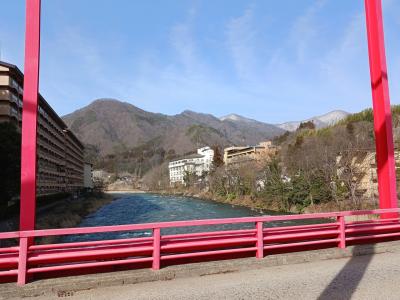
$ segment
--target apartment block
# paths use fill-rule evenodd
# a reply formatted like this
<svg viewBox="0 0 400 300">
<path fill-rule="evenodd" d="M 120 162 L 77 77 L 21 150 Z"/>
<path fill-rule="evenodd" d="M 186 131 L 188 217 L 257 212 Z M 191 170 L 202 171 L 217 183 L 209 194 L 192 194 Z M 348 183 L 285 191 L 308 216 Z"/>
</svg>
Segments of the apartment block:
<svg viewBox="0 0 400 300">
<path fill-rule="evenodd" d="M 84 185 L 84 163 L 83 159 L 84 147 L 77 137 L 71 132 L 63 121 L 39 93 L 37 136 L 38 175 L 37 176 L 37 195 L 43 195 L 64 192 L 75 192 L 81 190 Z M 13 122 L 20 130 L 22 123 L 23 89 L 23 73 L 14 65 L 0 61 L 0 122 Z"/>
<path fill-rule="evenodd" d="M 378 191 L 378 182 L 376 158 L 376 151 L 360 151 L 355 151 L 351 158 L 347 158 L 340 155 L 336 156 L 337 171 L 336 169 L 337 175 L 340 180 L 347 179 L 347 184 L 351 184 L 353 186 L 355 195 L 362 199 L 378 199 L 379 196 Z M 397 186 L 398 192 L 400 189 L 400 151 L 395 150 L 394 153 Z"/>
<path fill-rule="evenodd" d="M 228 166 L 231 165 L 236 165 L 252 161 L 258 161 L 266 159 L 267 160 L 276 155 L 279 149 L 274 145 L 273 145 L 271 141 L 266 141 L 254 146 L 235 146 L 229 147 L 224 149 L 224 164 Z"/>
<path fill-rule="evenodd" d="M 205 172 L 208 172 L 211 168 L 214 156 L 214 150 L 207 146 L 198 149 L 196 154 L 189 155 L 179 159 L 169 162 L 169 170 L 170 182 L 171 184 L 178 183 L 184 184 L 184 178 L 186 173 L 191 173 L 200 176 Z"/>
</svg>

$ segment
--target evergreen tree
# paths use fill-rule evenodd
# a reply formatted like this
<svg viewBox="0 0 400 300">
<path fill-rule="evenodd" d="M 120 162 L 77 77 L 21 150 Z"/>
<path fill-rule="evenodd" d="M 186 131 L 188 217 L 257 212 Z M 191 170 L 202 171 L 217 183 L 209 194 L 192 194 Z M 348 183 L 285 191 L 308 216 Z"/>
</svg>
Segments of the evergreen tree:
<svg viewBox="0 0 400 300">
<path fill-rule="evenodd" d="M 304 122 L 300 123 L 298 130 L 307 129 L 314 130 L 316 128 L 314 122 L 312 121 L 306 121 L 308 122 Z"/>
<path fill-rule="evenodd" d="M 223 165 L 224 163 L 222 154 L 219 146 L 215 145 L 213 148 L 214 152 L 213 163 L 213 167 L 216 168 L 217 168 Z"/>
</svg>

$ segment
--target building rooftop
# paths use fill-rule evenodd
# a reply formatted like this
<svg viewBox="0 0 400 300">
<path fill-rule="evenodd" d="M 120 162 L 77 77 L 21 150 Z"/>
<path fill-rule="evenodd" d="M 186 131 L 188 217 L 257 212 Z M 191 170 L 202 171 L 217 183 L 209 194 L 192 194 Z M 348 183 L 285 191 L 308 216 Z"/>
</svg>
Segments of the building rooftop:
<svg viewBox="0 0 400 300">
<path fill-rule="evenodd" d="M 188 159 L 197 158 L 201 158 L 205 156 L 200 154 L 195 153 L 197 154 L 192 154 L 179 158 L 169 161 L 172 162 L 179 161 L 181 160 Z"/>
</svg>

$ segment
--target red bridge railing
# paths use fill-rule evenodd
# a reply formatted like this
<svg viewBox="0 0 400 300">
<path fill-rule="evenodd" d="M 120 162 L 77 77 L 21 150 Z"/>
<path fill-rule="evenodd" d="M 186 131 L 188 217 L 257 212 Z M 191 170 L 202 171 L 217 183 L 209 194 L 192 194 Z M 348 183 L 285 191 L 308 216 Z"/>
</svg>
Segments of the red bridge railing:
<svg viewBox="0 0 400 300">
<path fill-rule="evenodd" d="M 167 222 L 110 226 L 24 231 L 0 233 L 0 240 L 9 239 L 19 239 L 19 246 L 0 248 L 0 281 L 16 281 L 20 284 L 25 284 L 28 280 L 51 277 L 137 268 L 151 267 L 156 270 L 163 266 L 192 262 L 254 256 L 259 259 L 271 254 L 335 247 L 345 248 L 347 244 L 372 243 L 400 238 L 400 224 L 398 216 L 400 209 L 380 209 L 381 210 L 335 212 L 311 214 L 270 216 Z M 33 238 L 87 234 L 140 231 L 151 230 L 151 236 L 120 239 L 46 244 L 29 246 L 28 241 Z M 193 227 L 244 223 L 253 224 L 253 228 L 245 229 L 209 231 L 177 234 L 162 234 L 162 230 L 170 228 Z M 346 220 L 346 218 L 361 215 L 382 215 L 386 217 L 362 221 Z M 317 219 L 318 224 L 295 224 L 286 222 L 306 220 Z"/>
</svg>

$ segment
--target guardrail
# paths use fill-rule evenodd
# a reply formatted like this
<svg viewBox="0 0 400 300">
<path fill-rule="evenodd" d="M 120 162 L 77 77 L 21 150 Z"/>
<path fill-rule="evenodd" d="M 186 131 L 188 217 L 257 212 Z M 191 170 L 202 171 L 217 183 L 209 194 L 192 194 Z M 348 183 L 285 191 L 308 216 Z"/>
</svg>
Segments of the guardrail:
<svg viewBox="0 0 400 300">
<path fill-rule="evenodd" d="M 400 238 L 399 209 L 386 209 L 384 210 L 352 211 L 294 215 L 267 216 L 168 222 L 77 228 L 36 230 L 0 233 L 0 239 L 19 239 L 19 246 L 0 248 L 0 281 L 16 281 L 21 285 L 34 278 L 52 277 L 91 272 L 100 272 L 136 268 L 151 267 L 156 270 L 165 265 L 210 260 L 226 259 L 238 257 L 253 256 L 259 259 L 270 254 L 334 247 L 346 248 L 346 244 L 369 243 Z M 118 232 L 142 231 L 150 230 L 153 235 L 146 237 L 36 245 L 32 244 L 33 238 L 56 236 Z M 255 225 L 249 229 L 225 230 L 163 235 L 160 231 L 169 228 L 194 227 L 246 223 Z M 346 217 L 359 215 L 382 215 L 380 219 L 361 221 L 346 221 Z M 282 222 L 308 220 L 319 219 L 318 224 L 282 224 Z"/>
</svg>

